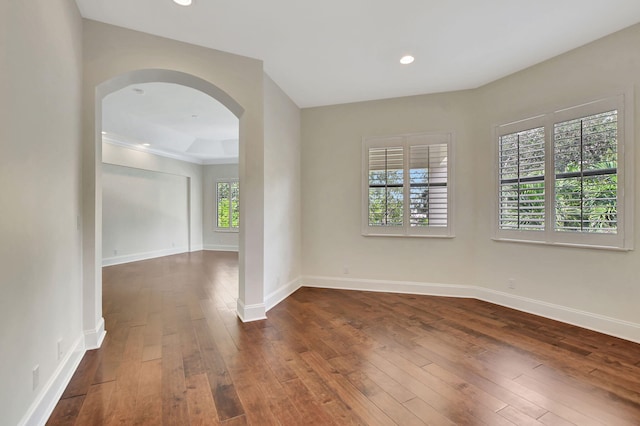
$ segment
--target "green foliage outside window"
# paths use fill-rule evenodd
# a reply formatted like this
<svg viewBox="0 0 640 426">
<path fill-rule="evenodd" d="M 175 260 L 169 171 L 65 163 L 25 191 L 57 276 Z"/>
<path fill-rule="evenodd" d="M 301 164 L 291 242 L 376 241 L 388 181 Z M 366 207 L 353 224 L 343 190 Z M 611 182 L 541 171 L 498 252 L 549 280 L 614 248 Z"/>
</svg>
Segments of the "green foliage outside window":
<svg viewBox="0 0 640 426">
<path fill-rule="evenodd" d="M 555 219 L 554 230 L 566 232 L 617 233 L 617 195 L 618 187 L 617 164 L 617 110 L 554 124 L 553 130 L 553 162 L 555 177 L 553 200 Z M 545 199 L 544 168 L 544 128 L 540 127 L 506 135 L 500 137 L 500 204 L 499 229 L 544 230 Z"/>
<path fill-rule="evenodd" d="M 402 226 L 403 224 L 403 170 L 371 170 L 369 174 L 369 224 L 373 226 Z"/>
<path fill-rule="evenodd" d="M 217 228 L 227 228 L 231 229 L 239 227 L 239 182 L 218 182 L 217 187 Z"/>
</svg>

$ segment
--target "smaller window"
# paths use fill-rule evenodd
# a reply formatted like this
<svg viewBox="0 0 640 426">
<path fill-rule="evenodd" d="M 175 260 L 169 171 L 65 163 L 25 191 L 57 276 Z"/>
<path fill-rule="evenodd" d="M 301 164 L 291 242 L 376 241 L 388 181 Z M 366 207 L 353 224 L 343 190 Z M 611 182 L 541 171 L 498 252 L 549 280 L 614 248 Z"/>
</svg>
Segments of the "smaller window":
<svg viewBox="0 0 640 426">
<path fill-rule="evenodd" d="M 216 218 L 216 227 L 218 230 L 237 231 L 239 227 L 239 182 L 235 180 L 230 180 L 226 181 L 218 181 L 216 187 L 216 209 L 217 213 Z"/>
<path fill-rule="evenodd" d="M 452 237 L 451 214 L 451 134 L 414 134 L 372 138 L 366 138 L 363 143 L 363 202 L 362 234 L 369 235 L 414 236 L 433 236 Z"/>
</svg>

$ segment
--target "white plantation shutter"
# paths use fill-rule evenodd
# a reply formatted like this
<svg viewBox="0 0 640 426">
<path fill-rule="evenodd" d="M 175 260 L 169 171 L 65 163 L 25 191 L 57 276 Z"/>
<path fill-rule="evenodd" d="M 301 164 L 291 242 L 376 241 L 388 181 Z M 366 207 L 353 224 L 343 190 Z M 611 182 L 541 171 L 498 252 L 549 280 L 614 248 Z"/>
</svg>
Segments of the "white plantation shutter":
<svg viewBox="0 0 640 426">
<path fill-rule="evenodd" d="M 363 183 L 363 235 L 451 236 L 452 230 L 450 223 L 450 134 L 416 134 L 379 138 L 365 139 L 363 145 Z"/>
<path fill-rule="evenodd" d="M 545 137 L 544 126 L 499 136 L 499 229 L 526 230 L 534 231 L 545 229 Z"/>
<path fill-rule="evenodd" d="M 403 189 L 404 175 L 404 148 L 400 147 L 370 148 L 368 154 L 369 170 L 368 177 L 369 185 L 368 220 L 370 226 L 403 226 L 403 209 L 404 193 Z"/>
<path fill-rule="evenodd" d="M 597 114 L 554 124 L 555 200 L 555 230 L 567 232 L 617 233 L 617 110 Z"/>
<path fill-rule="evenodd" d="M 410 204 L 409 208 L 410 226 L 417 226 L 446 227 L 448 215 L 448 157 L 446 144 L 436 144 L 432 145 L 416 145 L 410 146 L 409 155 Z"/>
</svg>

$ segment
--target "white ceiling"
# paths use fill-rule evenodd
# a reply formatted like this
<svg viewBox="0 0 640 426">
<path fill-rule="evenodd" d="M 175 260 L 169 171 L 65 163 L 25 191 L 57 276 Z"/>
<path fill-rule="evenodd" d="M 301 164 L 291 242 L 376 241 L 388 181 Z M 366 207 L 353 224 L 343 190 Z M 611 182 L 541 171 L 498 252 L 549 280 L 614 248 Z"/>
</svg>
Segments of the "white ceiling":
<svg viewBox="0 0 640 426">
<path fill-rule="evenodd" d="M 265 72 L 301 107 L 307 107 L 410 95 L 474 88 L 587 43 L 640 21 L 640 0 L 634 0 L 345 0 L 325 0 L 312 2 L 297 0 L 195 0 L 191 7 L 177 6 L 170 0 L 76 0 L 84 17 L 178 40 L 264 60 Z M 417 58 L 411 66 L 399 65 L 399 58 L 408 52 Z"/>
<path fill-rule="evenodd" d="M 640 22 L 640 0 L 385 0 L 326 0 L 315 2 L 296 0 L 194 0 L 191 7 L 178 6 L 170 0 L 76 0 L 83 17 L 165 37 L 263 60 L 265 72 L 302 108 L 307 107 L 475 88 L 631 25 Z M 186 87 L 161 83 L 151 83 L 125 88 L 107 97 L 103 105 L 103 130 L 107 132 L 105 140 L 200 163 L 221 163 L 238 162 L 238 120 L 225 107 L 205 94 Z M 399 60 L 406 53 L 417 57 L 412 65 L 400 65 Z M 144 90 L 144 95 L 134 93 L 136 88 Z"/>
<path fill-rule="evenodd" d="M 215 99 L 197 90 L 184 86 L 166 83 L 145 83 L 129 86 L 113 93 L 104 98 L 102 106 L 102 122 L 103 140 L 125 146 L 183 160 L 204 164 L 238 163 L 239 120 L 228 109 Z"/>
</svg>

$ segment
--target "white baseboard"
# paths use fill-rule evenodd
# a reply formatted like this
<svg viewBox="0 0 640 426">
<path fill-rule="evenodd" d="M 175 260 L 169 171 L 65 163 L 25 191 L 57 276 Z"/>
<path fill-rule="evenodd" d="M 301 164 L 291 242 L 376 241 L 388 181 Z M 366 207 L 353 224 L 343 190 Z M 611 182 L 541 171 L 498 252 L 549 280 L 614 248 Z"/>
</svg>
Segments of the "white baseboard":
<svg viewBox="0 0 640 426">
<path fill-rule="evenodd" d="M 148 252 L 116 256 L 105 258 L 103 258 L 102 262 L 102 266 L 109 266 L 144 260 L 189 252 L 188 247 L 176 247 L 166 249 Z"/>
<path fill-rule="evenodd" d="M 258 304 L 246 305 L 239 299 L 237 299 L 237 314 L 240 319 L 244 322 L 249 322 L 266 319 L 266 309 L 264 304 Z"/>
<path fill-rule="evenodd" d="M 239 246 L 229 245 L 205 244 L 204 244 L 204 250 L 213 251 L 223 251 L 238 252 L 239 250 Z"/>
<path fill-rule="evenodd" d="M 204 250 L 204 246 L 203 244 L 199 244 L 197 245 L 193 245 L 191 246 L 189 251 L 191 252 L 195 252 Z"/>
<path fill-rule="evenodd" d="M 475 298 L 503 306 L 570 324 L 602 333 L 634 342 L 640 343 L 640 324 L 601 315 L 572 308 L 489 289 L 476 287 L 477 293 Z"/>
<path fill-rule="evenodd" d="M 464 285 L 430 284 L 417 282 L 362 279 L 326 277 L 314 276 L 304 276 L 301 278 L 302 286 L 310 287 L 351 290 L 412 294 L 455 297 L 475 297 L 469 295 L 476 287 Z"/>
<path fill-rule="evenodd" d="M 106 334 L 104 318 L 101 317 L 95 329 L 89 330 L 85 330 L 84 335 L 84 346 L 86 350 L 91 350 L 100 348 L 104 339 Z"/>
<path fill-rule="evenodd" d="M 436 284 L 413 282 L 357 279 L 311 276 L 303 276 L 301 280 L 301 286 L 310 287 L 381 292 L 416 294 L 421 295 L 473 298 L 537 315 L 617 337 L 634 342 L 640 343 L 640 324 L 609 317 L 546 302 L 476 286 Z"/>
<path fill-rule="evenodd" d="M 267 312 L 289 296 L 301 287 L 301 280 L 302 279 L 298 278 L 280 287 L 266 296 L 265 299 L 266 310 Z"/>
<path fill-rule="evenodd" d="M 18 424 L 20 426 L 40 426 L 45 425 L 50 416 L 80 363 L 85 353 L 83 336 L 79 336 L 69 350 L 64 358 L 55 371 L 51 378 L 43 387 L 25 415 Z"/>
</svg>

